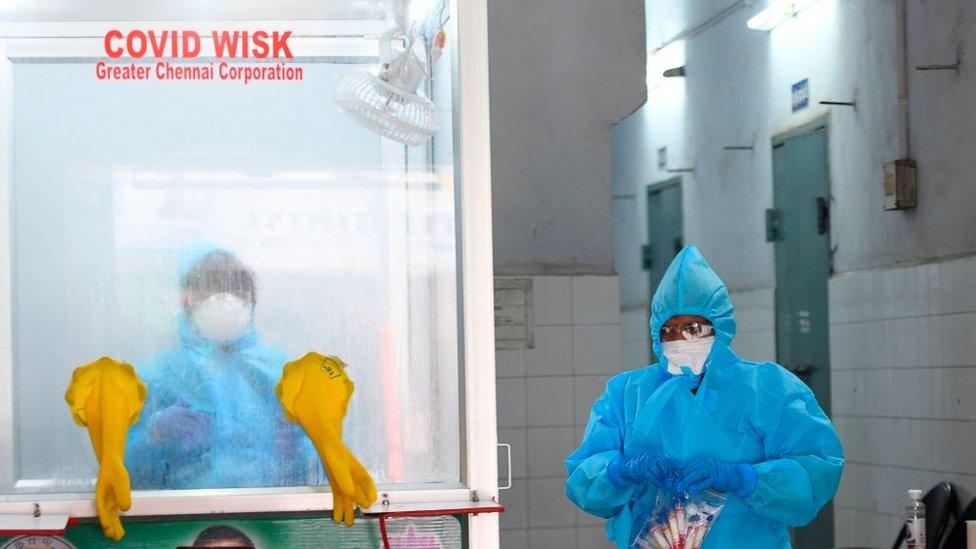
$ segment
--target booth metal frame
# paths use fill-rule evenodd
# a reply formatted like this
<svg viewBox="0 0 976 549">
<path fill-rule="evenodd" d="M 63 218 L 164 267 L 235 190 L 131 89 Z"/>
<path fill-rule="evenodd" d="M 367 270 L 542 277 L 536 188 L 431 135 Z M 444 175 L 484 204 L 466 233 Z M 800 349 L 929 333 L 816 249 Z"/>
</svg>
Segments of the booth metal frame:
<svg viewBox="0 0 976 549">
<path fill-rule="evenodd" d="M 456 196 L 460 404 L 460 484 L 448 485 L 380 485 L 381 499 L 364 514 L 395 516 L 399 505 L 421 514 L 441 514 L 448 509 L 481 509 L 466 522 L 471 547 L 498 547 L 498 505 L 484 505 L 498 501 L 498 488 L 495 387 L 488 62 L 487 37 L 487 0 L 452 1 L 453 34 L 455 177 L 460 182 Z M 289 44 L 296 59 L 338 55 L 375 57 L 378 38 L 387 26 L 383 21 L 101 21 L 97 22 L 28 22 L 0 23 L 0 227 L 10 227 L 13 132 L 12 64 L 26 60 L 81 59 L 94 61 L 104 57 L 102 37 L 109 28 L 197 30 L 203 37 L 213 29 L 277 29 L 293 31 Z M 218 514 L 235 515 L 325 511 L 333 508 L 330 487 L 316 487 L 158 491 L 134 491 L 132 508 L 124 516 L 172 518 Z M 10 485 L 14 481 L 13 360 L 11 254 L 11 238 L 0 238 L 0 482 Z M 0 514 L 31 515 L 39 513 L 87 519 L 97 516 L 92 495 L 73 493 L 69 494 L 0 494 Z M 213 44 L 205 39 L 201 56 L 212 55 Z"/>
</svg>

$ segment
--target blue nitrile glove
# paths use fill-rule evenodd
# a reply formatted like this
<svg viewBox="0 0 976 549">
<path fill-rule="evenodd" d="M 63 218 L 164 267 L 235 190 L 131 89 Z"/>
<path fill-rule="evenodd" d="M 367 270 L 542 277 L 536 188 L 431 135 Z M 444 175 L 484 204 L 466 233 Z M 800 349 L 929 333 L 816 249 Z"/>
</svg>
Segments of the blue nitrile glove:
<svg viewBox="0 0 976 549">
<path fill-rule="evenodd" d="M 178 442 L 184 450 L 191 450 L 197 447 L 210 436 L 212 430 L 211 419 L 203 413 L 195 410 L 190 406 L 186 396 L 182 396 L 176 404 L 167 407 L 156 414 L 152 421 L 153 434 L 157 440 L 164 441 Z"/>
<path fill-rule="evenodd" d="M 672 492 L 678 479 L 678 470 L 677 463 L 670 458 L 649 453 L 644 453 L 633 456 L 619 456 L 608 465 L 607 473 L 611 484 L 618 488 L 622 488 L 644 482 L 649 482 L 658 488 Z"/>
<path fill-rule="evenodd" d="M 758 481 L 757 473 L 751 465 L 744 463 L 727 463 L 706 457 L 695 460 L 683 469 L 682 476 L 676 487 L 678 492 L 693 494 L 709 489 L 734 495 L 740 498 L 746 498 L 754 492 Z"/>
</svg>

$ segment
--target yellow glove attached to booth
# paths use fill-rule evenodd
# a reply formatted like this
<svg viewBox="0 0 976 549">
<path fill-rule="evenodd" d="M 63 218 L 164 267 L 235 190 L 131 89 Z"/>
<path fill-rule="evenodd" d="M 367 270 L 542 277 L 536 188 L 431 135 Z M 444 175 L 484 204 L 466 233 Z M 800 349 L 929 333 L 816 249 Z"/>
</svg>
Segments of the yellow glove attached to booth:
<svg viewBox="0 0 976 549">
<path fill-rule="evenodd" d="M 286 418 L 301 425 L 313 443 L 328 475 L 334 498 L 333 520 L 337 523 L 343 522 L 348 526 L 352 526 L 354 515 L 354 503 L 364 508 L 370 506 L 376 499 L 376 490 L 374 482 L 368 472 L 342 441 L 342 423 L 355 386 L 346 374 L 343 362 L 336 357 L 310 352 L 303 357 L 285 365 L 276 393 L 282 406 Z"/>
<path fill-rule="evenodd" d="M 132 366 L 104 356 L 93 362 L 75 369 L 65 397 L 74 420 L 80 426 L 87 427 L 94 452 L 100 468 L 95 491 L 96 506 L 103 531 L 106 537 L 118 541 L 125 535 L 119 515 L 120 511 L 128 510 L 131 505 L 131 489 L 129 476 L 124 464 L 125 443 L 129 427 L 138 420 L 147 392 L 146 387 L 136 374 Z"/>
</svg>

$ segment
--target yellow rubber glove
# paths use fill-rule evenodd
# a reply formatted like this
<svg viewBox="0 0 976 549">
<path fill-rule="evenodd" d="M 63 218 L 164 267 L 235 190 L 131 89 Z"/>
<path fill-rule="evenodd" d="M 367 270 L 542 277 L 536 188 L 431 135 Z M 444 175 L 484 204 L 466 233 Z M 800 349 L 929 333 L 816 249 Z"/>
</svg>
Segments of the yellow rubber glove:
<svg viewBox="0 0 976 549">
<path fill-rule="evenodd" d="M 87 427 L 94 452 L 100 466 L 95 492 L 96 505 L 101 525 L 105 536 L 116 541 L 121 540 L 125 533 L 119 515 L 120 511 L 128 510 L 131 505 L 131 488 L 129 476 L 124 464 L 125 443 L 129 427 L 138 420 L 146 395 L 146 388 L 131 365 L 104 357 L 75 369 L 65 397 L 74 420 L 80 426 Z"/>
<path fill-rule="evenodd" d="M 370 506 L 376 499 L 376 490 L 374 482 L 368 472 L 342 441 L 342 422 L 355 386 L 345 373 L 345 365 L 336 357 L 310 352 L 300 359 L 286 364 L 276 391 L 286 418 L 301 425 L 313 443 L 326 470 L 333 493 L 334 502 L 333 519 L 336 523 L 344 522 L 348 526 L 352 525 L 354 517 L 354 503 L 364 508 Z"/>
<path fill-rule="evenodd" d="M 371 506 L 377 498 L 377 494 L 374 482 L 367 470 L 350 451 L 346 449 L 349 453 L 350 463 L 350 471 L 354 487 L 352 492 L 344 492 L 335 488 L 338 484 L 333 477 L 333 473 L 327 470 L 330 484 L 333 488 L 334 507 L 333 512 L 333 520 L 336 524 L 343 523 L 348 527 L 354 524 L 355 503 L 364 508 Z M 339 435 L 341 442 L 342 430 L 342 422 L 338 421 L 332 426 Z"/>
<path fill-rule="evenodd" d="M 357 502 L 363 507 L 368 507 L 376 498 L 375 491 L 375 487 L 371 488 L 373 490 L 371 498 L 367 491 L 372 484 L 372 480 L 364 468 L 359 476 L 365 476 L 366 481 L 360 482 L 355 482 L 356 486 L 354 489 L 359 491 L 356 496 L 351 495 L 337 488 L 336 479 L 327 467 L 327 474 L 330 484 L 333 488 L 333 521 L 337 524 L 343 523 L 348 527 L 353 525 L 355 516 L 355 506 Z M 359 469 L 363 467 L 356 460 Z"/>
</svg>

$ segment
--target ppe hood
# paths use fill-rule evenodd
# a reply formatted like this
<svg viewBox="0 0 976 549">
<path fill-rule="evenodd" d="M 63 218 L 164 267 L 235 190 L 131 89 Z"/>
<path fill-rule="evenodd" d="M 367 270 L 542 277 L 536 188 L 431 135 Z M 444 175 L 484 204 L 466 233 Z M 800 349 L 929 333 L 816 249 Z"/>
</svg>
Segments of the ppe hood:
<svg viewBox="0 0 976 549">
<path fill-rule="evenodd" d="M 727 289 L 722 281 L 695 246 L 688 245 L 675 257 L 665 273 L 652 299 L 650 329 L 654 353 L 660 360 L 662 356 L 660 333 L 661 326 L 671 317 L 679 315 L 694 315 L 704 317 L 713 323 L 716 340 L 730 346 L 736 331 L 736 323 L 733 317 L 733 307 Z"/>
</svg>

